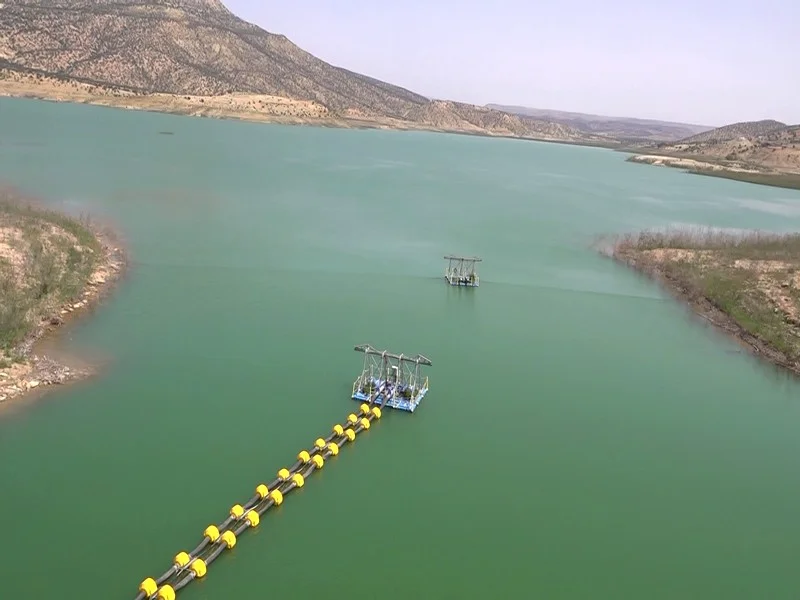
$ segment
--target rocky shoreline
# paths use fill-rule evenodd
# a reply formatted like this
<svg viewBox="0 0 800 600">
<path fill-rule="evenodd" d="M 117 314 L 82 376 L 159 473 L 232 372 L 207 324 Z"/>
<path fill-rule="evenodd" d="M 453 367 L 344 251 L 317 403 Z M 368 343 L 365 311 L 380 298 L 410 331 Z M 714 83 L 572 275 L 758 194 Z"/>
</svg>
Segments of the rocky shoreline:
<svg viewBox="0 0 800 600">
<path fill-rule="evenodd" d="M 96 307 L 112 291 L 127 269 L 127 258 L 125 250 L 110 235 L 90 226 L 88 228 L 95 237 L 102 249 L 102 254 L 79 296 L 64 304 L 50 314 L 43 316 L 22 342 L 15 347 L 13 352 L 17 359 L 11 366 L 0 370 L 0 406 L 8 401 L 17 400 L 34 392 L 40 393 L 49 386 L 66 384 L 92 376 L 96 371 L 90 367 L 71 367 L 37 351 L 40 342 L 57 334 L 67 325 Z"/>
</svg>

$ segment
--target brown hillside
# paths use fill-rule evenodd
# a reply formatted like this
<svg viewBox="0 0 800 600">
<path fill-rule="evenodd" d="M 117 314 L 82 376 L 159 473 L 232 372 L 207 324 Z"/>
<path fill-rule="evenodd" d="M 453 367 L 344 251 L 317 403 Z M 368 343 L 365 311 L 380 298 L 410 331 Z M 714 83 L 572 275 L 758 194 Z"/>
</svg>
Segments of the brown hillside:
<svg viewBox="0 0 800 600">
<path fill-rule="evenodd" d="M 270 33 L 233 15 L 217 0 L 0 0 L 0 68 L 30 77 L 51 78 L 126 91 L 139 95 L 170 95 L 183 98 L 181 102 L 192 102 L 188 97 L 231 96 L 280 97 L 309 102 L 322 108 L 311 111 L 329 118 L 384 120 L 390 126 L 403 122 L 438 129 L 576 141 L 596 138 L 564 125 L 453 102 L 434 102 L 412 91 L 328 64 L 301 49 L 282 35 Z M 200 113 L 187 107 L 183 112 Z"/>
<path fill-rule="evenodd" d="M 419 108 L 417 112 L 409 116 L 414 120 L 427 123 L 437 128 L 447 130 L 480 131 L 487 130 L 499 135 L 504 135 L 526 137 L 530 131 L 535 131 L 543 137 L 552 139 L 579 140 L 586 137 L 573 128 L 559 124 L 506 113 L 478 106 L 448 101 L 431 101 Z"/>
</svg>

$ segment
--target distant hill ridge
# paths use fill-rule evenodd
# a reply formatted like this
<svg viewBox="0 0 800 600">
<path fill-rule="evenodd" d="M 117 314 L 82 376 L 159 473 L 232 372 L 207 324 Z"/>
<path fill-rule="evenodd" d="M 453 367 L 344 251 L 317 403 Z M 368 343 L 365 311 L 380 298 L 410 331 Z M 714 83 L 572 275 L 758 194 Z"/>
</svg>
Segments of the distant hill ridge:
<svg viewBox="0 0 800 600">
<path fill-rule="evenodd" d="M 614 139 L 626 141 L 673 141 L 713 129 L 709 126 L 663 121 L 659 120 L 624 117 L 614 117 L 582 113 L 532 108 L 528 107 L 496 104 L 487 104 L 489 108 L 547 120 L 563 124 L 591 134 L 603 135 Z"/>
<path fill-rule="evenodd" d="M 740 138 L 756 139 L 758 137 L 787 127 L 787 124 L 774 120 L 761 120 L 759 121 L 739 122 L 694 135 L 680 140 L 676 143 L 685 144 L 712 143 L 719 143 L 734 140 Z"/>
<path fill-rule="evenodd" d="M 282 35 L 270 33 L 233 15 L 219 0 L 0 0 L 0 66 L 9 70 L 129 90 L 142 94 L 163 93 L 175 95 L 214 96 L 229 93 L 262 94 L 315 102 L 325 107 L 330 115 L 350 119 L 380 119 L 421 124 L 446 130 L 585 142 L 603 138 L 568 125 L 451 101 L 432 100 L 406 89 L 329 64 L 304 51 Z"/>
</svg>

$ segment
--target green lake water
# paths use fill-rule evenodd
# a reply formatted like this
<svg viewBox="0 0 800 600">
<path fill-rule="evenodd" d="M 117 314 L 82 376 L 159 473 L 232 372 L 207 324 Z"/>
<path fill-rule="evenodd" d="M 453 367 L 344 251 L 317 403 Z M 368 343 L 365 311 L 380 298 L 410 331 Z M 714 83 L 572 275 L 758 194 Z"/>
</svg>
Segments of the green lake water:
<svg viewBox="0 0 800 600">
<path fill-rule="evenodd" d="M 654 226 L 693 224 L 785 230 L 800 228 L 800 193 L 626 163 L 625 155 L 599 149 L 451 135 L 270 126 L 9 99 L 0 100 L 0 178 L 61 209 L 111 222 L 124 234 L 132 259 L 129 276 L 97 314 L 73 329 L 64 344 L 72 352 L 109 361 L 100 377 L 4 412 L 0 419 L 0 523 L 5 539 L 0 566 L 0 598 L 122 599 L 135 597 L 140 580 L 164 572 L 177 552 L 195 547 L 207 525 L 223 520 L 232 507 L 359 406 L 348 395 L 364 358 L 352 348 L 358 343 L 431 357 L 430 393 L 415 414 L 391 412 L 343 451 L 212 565 L 206 578 L 178 593 L 184 599 L 346 598 L 795 599 L 800 591 L 800 471 L 800 399 L 797 385 L 739 351 L 736 345 L 695 322 L 654 285 L 591 251 L 593 236 Z M 480 289 L 450 289 L 442 279 L 445 253 L 480 254 Z"/>
</svg>

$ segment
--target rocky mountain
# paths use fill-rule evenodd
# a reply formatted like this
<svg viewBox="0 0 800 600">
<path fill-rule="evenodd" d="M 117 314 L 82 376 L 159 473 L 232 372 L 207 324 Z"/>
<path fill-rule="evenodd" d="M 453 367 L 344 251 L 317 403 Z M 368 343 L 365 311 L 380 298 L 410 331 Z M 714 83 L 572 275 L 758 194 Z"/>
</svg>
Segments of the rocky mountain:
<svg viewBox="0 0 800 600">
<path fill-rule="evenodd" d="M 606 136 L 626 143 L 649 142 L 676 141 L 712 129 L 707 126 L 647 119 L 642 119 L 623 117 L 613 117 L 581 113 L 494 104 L 487 104 L 488 108 L 522 115 L 537 119 L 559 123 L 586 133 Z"/>
<path fill-rule="evenodd" d="M 406 89 L 326 63 L 293 44 L 287 37 L 266 31 L 233 15 L 219 0 L 0 0 L 0 69 L 40 80 L 53 79 L 89 86 L 89 90 L 117 90 L 136 95 L 168 94 L 180 98 L 218 96 L 226 94 L 268 95 L 315 103 L 327 117 L 383 122 L 390 126 L 403 123 L 444 130 L 574 141 L 597 141 L 603 138 L 565 124 L 454 102 L 432 100 Z"/>
</svg>

